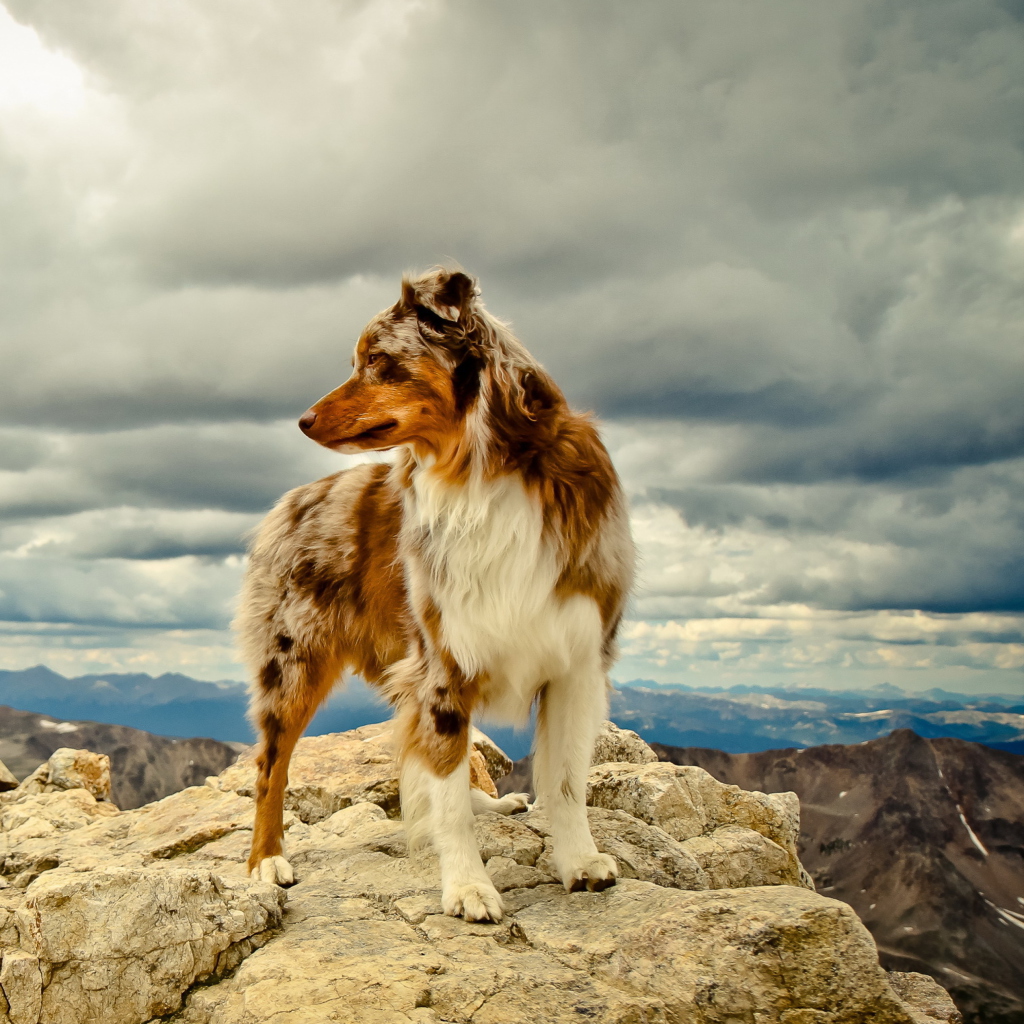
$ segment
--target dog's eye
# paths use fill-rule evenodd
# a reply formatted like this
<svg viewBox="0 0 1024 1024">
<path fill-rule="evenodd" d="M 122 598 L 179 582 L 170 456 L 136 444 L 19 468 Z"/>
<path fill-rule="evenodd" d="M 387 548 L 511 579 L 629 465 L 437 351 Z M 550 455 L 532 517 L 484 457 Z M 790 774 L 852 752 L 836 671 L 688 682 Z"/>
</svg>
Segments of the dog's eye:
<svg viewBox="0 0 1024 1024">
<path fill-rule="evenodd" d="M 366 361 L 366 365 L 372 365 L 380 359 L 381 353 L 377 352 L 373 352 L 368 355 Z"/>
</svg>

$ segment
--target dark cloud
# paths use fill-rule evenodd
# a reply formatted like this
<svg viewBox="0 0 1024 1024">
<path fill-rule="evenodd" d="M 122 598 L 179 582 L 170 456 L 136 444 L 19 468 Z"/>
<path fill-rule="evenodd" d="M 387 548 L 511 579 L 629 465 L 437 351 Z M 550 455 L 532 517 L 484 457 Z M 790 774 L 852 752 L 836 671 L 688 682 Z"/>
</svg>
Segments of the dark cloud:
<svg viewBox="0 0 1024 1024">
<path fill-rule="evenodd" d="M 0 494 L 0 519 L 76 513 L 92 509 L 126 506 L 177 509 L 215 509 L 243 513 L 264 513 L 287 489 L 353 465 L 353 457 L 339 456 L 308 441 L 291 420 L 276 423 L 178 424 L 99 434 L 49 434 L 44 452 L 20 473 L 8 472 L 5 489 Z"/>
<path fill-rule="evenodd" d="M 700 658 L 754 665 L 771 644 L 779 671 L 852 657 L 882 667 L 894 647 L 955 647 L 963 665 L 1015 670 L 1019 640 L 1004 615 L 1021 610 L 1024 315 L 1019 284 L 1024 267 L 1024 28 L 1016 4 L 983 0 L 792 0 L 763 7 L 743 0 L 650 4 L 331 3 L 142 7 L 127 0 L 50 5 L 7 0 L 7 8 L 67 62 L 61 104 L 0 104 L 0 615 L 21 622 L 100 622 L 103 628 L 221 630 L 238 577 L 241 532 L 285 489 L 345 465 L 303 439 L 292 423 L 311 402 L 347 378 L 349 353 L 362 323 L 395 298 L 400 271 L 453 257 L 480 276 L 486 301 L 549 366 L 575 403 L 601 414 L 632 499 L 646 568 L 637 616 L 726 623 L 716 636 L 650 632 L 643 658 L 692 643 Z M 732 636 L 731 616 L 787 621 L 781 608 L 811 608 L 804 626 Z M 868 617 L 877 609 L 906 609 L 863 633 L 827 626 L 829 612 Z M 181 642 L 223 665 L 223 643 Z M 958 618 L 945 634 L 936 614 Z"/>
</svg>

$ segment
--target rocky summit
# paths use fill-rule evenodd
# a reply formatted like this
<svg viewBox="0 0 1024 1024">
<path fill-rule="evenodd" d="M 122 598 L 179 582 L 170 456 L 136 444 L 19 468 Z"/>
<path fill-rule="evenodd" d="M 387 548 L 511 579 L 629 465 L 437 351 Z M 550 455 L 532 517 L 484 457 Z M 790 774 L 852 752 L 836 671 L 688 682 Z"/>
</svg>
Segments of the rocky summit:
<svg viewBox="0 0 1024 1024">
<path fill-rule="evenodd" d="M 720 783 L 701 768 L 660 763 L 637 736 L 607 725 L 587 787 L 591 823 L 598 847 L 619 859 L 621 881 L 606 893 L 566 893 L 553 877 L 548 824 L 539 810 L 509 817 L 485 813 L 475 819 L 478 844 L 508 912 L 500 924 L 470 924 L 441 914 L 436 856 L 406 851 L 388 724 L 301 740 L 293 762 L 286 811 L 287 851 L 299 877 L 290 890 L 247 879 L 245 865 L 253 817 L 253 761 L 247 754 L 219 776 L 137 809 L 120 811 L 111 801 L 109 764 L 103 755 L 63 747 L 18 787 L 0 795 L 0 1024 L 141 1024 L 158 1020 L 192 1024 L 289 1024 L 426 1022 L 674 1022 L 678 1024 L 932 1024 L 960 1019 L 948 997 L 929 977 L 884 972 L 868 931 L 848 905 L 818 894 L 796 856 L 800 805 L 792 792 L 767 795 Z M 474 777 L 486 789 L 511 766 L 484 734 L 475 734 Z"/>
</svg>

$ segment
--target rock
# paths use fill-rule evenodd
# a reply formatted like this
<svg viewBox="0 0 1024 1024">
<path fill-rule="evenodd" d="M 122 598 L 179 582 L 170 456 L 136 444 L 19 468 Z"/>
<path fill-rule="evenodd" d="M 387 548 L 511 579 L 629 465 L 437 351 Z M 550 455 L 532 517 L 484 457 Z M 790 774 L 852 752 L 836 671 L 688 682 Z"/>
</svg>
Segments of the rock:
<svg viewBox="0 0 1024 1024">
<path fill-rule="evenodd" d="M 470 751 L 470 786 L 480 790 L 495 798 L 499 796 L 494 782 L 488 771 L 487 763 L 484 757 L 478 749 L 474 746 Z"/>
<path fill-rule="evenodd" d="M 708 878 L 699 862 L 685 847 L 660 828 L 641 821 L 620 810 L 589 808 L 588 815 L 591 831 L 598 849 L 615 857 L 619 867 L 619 877 L 643 880 L 662 886 L 686 889 L 709 889 Z M 546 816 L 541 811 L 533 811 L 523 817 L 520 821 L 545 839 L 543 853 L 535 861 L 538 867 L 554 877 L 555 871 L 551 856 L 550 831 Z"/>
<path fill-rule="evenodd" d="M 87 1020 L 102 1020 L 107 1024 L 133 1024 L 178 1010 L 184 992 L 196 980 L 208 980 L 235 967 L 243 957 L 268 939 L 270 931 L 280 924 L 284 892 L 275 886 L 246 880 L 227 881 L 208 872 L 166 869 L 139 870 L 111 868 L 84 873 L 63 869 L 47 873 L 28 888 L 17 905 L 4 908 L 15 921 L 19 948 L 4 950 L 0 981 L 10 1008 L 8 1015 L 27 1024 L 79 1024 Z"/>
<path fill-rule="evenodd" d="M 527 865 L 535 865 L 545 845 L 535 829 L 528 826 L 523 818 L 488 813 L 475 816 L 474 822 L 474 832 L 481 855 L 485 862 L 496 856 L 506 857 L 518 864 Z"/>
<path fill-rule="evenodd" d="M 962 1024 L 962 1016 L 946 991 L 930 976 L 912 972 L 889 972 L 888 976 L 890 984 L 899 997 L 908 1005 L 916 1024 L 931 1024 L 936 1021 L 952 1024 Z"/>
<path fill-rule="evenodd" d="M 356 803 L 367 802 L 377 804 L 393 819 L 400 815 L 397 766 L 392 755 L 390 722 L 363 727 L 337 736 L 332 735 L 303 737 L 296 746 L 289 768 L 289 783 L 285 796 L 285 808 L 293 811 L 303 822 L 313 823 L 326 819 L 335 812 Z M 214 784 L 222 790 L 248 797 L 254 797 L 256 774 L 256 747 L 241 753 L 237 762 L 221 773 Z"/>
<path fill-rule="evenodd" d="M 232 874 L 244 875 L 240 852 L 249 844 L 254 813 L 253 801 L 230 792 L 220 792 L 207 787 L 194 787 L 133 811 L 120 812 L 111 803 L 99 802 L 86 790 L 28 795 L 0 809 L 0 850 L 4 855 L 0 871 L 19 885 L 24 871 L 38 873 L 62 865 L 84 871 L 103 866 L 145 867 L 157 860 L 174 861 L 212 845 L 214 849 L 205 859 L 211 867 Z M 295 815 L 286 813 L 286 829 L 296 822 Z M 228 853 L 223 849 L 234 838 L 234 845 Z"/>
<path fill-rule="evenodd" d="M 16 949 L 5 949 L 0 966 L 0 987 L 3 991 L 8 1017 L 12 1024 L 36 1024 L 40 1016 L 42 1005 L 42 975 L 38 958 L 26 952 Z"/>
<path fill-rule="evenodd" d="M 79 789 L 44 794 L 24 794 L 0 807 L 0 879 L 23 889 L 40 874 L 57 866 L 65 855 L 65 848 L 73 844 L 80 831 L 97 821 L 104 822 L 121 814 L 113 804 L 97 801 L 89 790 Z M 109 856 L 109 851 L 104 847 L 101 856 Z M 18 790 L 8 795 L 15 796 Z"/>
<path fill-rule="evenodd" d="M 741 826 L 724 825 L 703 836 L 680 842 L 660 828 L 637 819 L 623 811 L 589 808 L 588 815 L 591 832 L 600 851 L 614 856 L 619 863 L 619 878 L 633 878 L 672 888 L 695 890 L 773 885 L 803 885 L 798 862 L 785 850 L 759 833 Z M 545 838 L 551 833 L 544 812 L 534 811 L 519 820 Z M 550 842 L 546 840 L 543 852 L 534 863 L 549 875 L 555 875 Z"/>
<path fill-rule="evenodd" d="M 724 824 L 740 826 L 758 833 L 783 849 L 791 859 L 790 874 L 796 883 L 813 889 L 813 883 L 800 866 L 796 846 L 799 830 L 799 801 L 793 793 L 766 794 L 746 791 L 720 783 L 703 769 L 659 762 L 645 765 L 607 764 L 591 768 L 588 778 L 588 804 L 597 807 L 622 810 L 641 820 L 660 827 L 674 838 L 684 842 L 712 831 Z"/>
<path fill-rule="evenodd" d="M 366 802 L 377 804 L 393 819 L 400 817 L 398 770 L 391 748 L 391 726 L 390 722 L 365 726 L 345 733 L 301 738 L 296 747 L 289 767 L 289 783 L 285 795 L 285 806 L 306 823 L 315 823 L 350 805 Z M 480 730 L 474 730 L 474 745 L 480 755 L 473 764 L 476 786 L 493 796 L 498 796 L 489 768 L 506 775 L 512 763 Z M 257 747 L 246 750 L 211 785 L 251 798 L 255 792 Z"/>
<path fill-rule="evenodd" d="M 85 789 L 24 793 L 0 807 L 0 833 L 7 841 L 4 863 L 20 870 L 0 892 L 0 1021 L 33 1024 L 157 1024 L 319 1024 L 330 1021 L 513 1024 L 587 1019 L 598 1024 L 662 1020 L 687 1024 L 744 1021 L 754 1024 L 925 1024 L 920 1005 L 901 1001 L 878 966 L 875 945 L 849 907 L 801 888 L 784 841 L 799 819 L 791 800 L 774 801 L 686 773 L 664 777 L 650 772 L 659 765 L 620 762 L 592 770 L 592 791 L 608 803 L 629 801 L 646 819 L 619 807 L 592 807 L 587 812 L 598 847 L 619 858 L 621 881 L 604 894 L 568 893 L 551 876 L 549 832 L 543 813 L 476 815 L 473 828 L 488 872 L 506 903 L 501 924 L 468 924 L 441 914 L 437 857 L 429 850 L 410 856 L 384 784 L 395 776 L 382 725 L 313 741 L 293 782 L 286 846 L 299 881 L 288 890 L 250 881 L 244 874 L 254 811 L 243 774 L 233 766 L 220 777 L 136 810 L 120 812 Z"/>
<path fill-rule="evenodd" d="M 320 823 L 320 827 L 326 831 L 339 836 L 361 835 L 367 827 L 373 828 L 377 822 L 388 820 L 385 812 L 377 804 L 356 804 L 338 811 L 328 818 Z"/>
<path fill-rule="evenodd" d="M 472 742 L 475 749 L 481 754 L 485 761 L 488 773 L 493 781 L 503 778 L 511 772 L 513 767 L 513 761 L 491 739 L 475 726 L 472 731 Z"/>
<path fill-rule="evenodd" d="M 561 887 L 543 886 L 506 897 L 515 919 L 502 925 L 469 925 L 440 915 L 436 894 L 406 897 L 387 908 L 361 897 L 327 902 L 295 895 L 286 932 L 249 957 L 229 980 L 193 991 L 177 1020 L 184 1024 L 249 1024 L 285 1020 L 292 1024 L 319 1024 L 324 1021 L 397 1022 L 479 1021 L 488 1024 L 560 1022 L 582 1018 L 602 1024 L 627 1020 L 671 1020 L 686 1024 L 745 1019 L 759 1022 L 834 1024 L 909 1024 L 912 1019 L 885 979 L 869 936 L 847 906 L 799 889 L 783 888 L 687 893 L 628 879 L 604 894 L 565 894 Z"/>
<path fill-rule="evenodd" d="M 830 739 L 825 746 L 734 754 L 696 748 L 660 748 L 663 759 L 703 767 L 719 780 L 749 790 L 793 789 L 802 802 L 800 856 L 821 892 L 850 904 L 872 932 L 887 967 L 933 975 L 948 991 L 966 1020 L 1024 1023 L 1024 933 L 1013 921 L 1013 912 L 1024 912 L 1017 897 L 1024 897 L 1024 763 L 1020 756 L 956 738 L 924 738 L 907 729 L 887 730 L 887 735 L 862 743 L 842 744 Z"/>
<path fill-rule="evenodd" d="M 59 748 L 41 765 L 19 785 L 12 795 L 24 795 L 83 789 L 89 792 L 99 801 L 111 801 L 110 762 L 108 756 L 87 751 L 69 748 Z"/>
<path fill-rule="evenodd" d="M 734 825 L 725 825 L 704 836 L 696 837 L 681 844 L 683 850 L 692 856 L 704 872 L 710 889 L 740 888 L 752 886 L 781 885 L 799 886 L 803 884 L 798 861 L 779 845 L 754 830 Z"/>
<path fill-rule="evenodd" d="M 565 963 L 585 964 L 594 981 L 612 983 L 634 997 L 638 1011 L 681 1022 L 740 1020 L 786 1022 L 802 1019 L 794 1013 L 810 1011 L 805 1020 L 884 1023 L 909 1020 L 905 1008 L 886 983 L 870 935 L 846 905 L 799 889 L 780 887 L 684 893 L 629 880 L 602 895 L 582 893 L 532 904 L 517 914 L 516 923 L 529 946 L 550 953 Z"/>
<path fill-rule="evenodd" d="M 0 792 L 17 788 L 19 784 L 18 780 L 10 771 L 4 763 L 0 760 Z"/>
<path fill-rule="evenodd" d="M 591 764 L 598 765 L 614 762 L 641 764 L 652 763 L 658 761 L 658 755 L 634 731 L 621 728 L 611 721 L 605 721 L 595 743 Z"/>
</svg>

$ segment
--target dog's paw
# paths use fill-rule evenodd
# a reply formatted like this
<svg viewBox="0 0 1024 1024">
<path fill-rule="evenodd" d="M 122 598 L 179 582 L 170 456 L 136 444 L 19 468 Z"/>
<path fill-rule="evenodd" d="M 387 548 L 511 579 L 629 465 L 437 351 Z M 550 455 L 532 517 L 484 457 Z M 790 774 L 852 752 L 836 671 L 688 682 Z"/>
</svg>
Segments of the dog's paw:
<svg viewBox="0 0 1024 1024">
<path fill-rule="evenodd" d="M 508 815 L 523 811 L 530 809 L 530 799 L 528 794 L 520 793 L 508 794 L 498 800 L 498 805 L 494 809 L 498 814 Z"/>
<path fill-rule="evenodd" d="M 586 890 L 593 892 L 599 892 L 615 885 L 617 877 L 617 863 L 611 855 L 595 853 L 581 856 L 561 870 L 561 877 L 567 891 L 572 892 Z"/>
<path fill-rule="evenodd" d="M 502 919 L 504 910 L 502 901 L 496 889 L 488 882 L 472 882 L 464 884 L 449 886 L 444 892 L 442 898 L 442 908 L 448 916 L 461 916 L 468 922 L 497 922 Z"/>
<path fill-rule="evenodd" d="M 264 857 L 250 872 L 250 878 L 283 886 L 290 886 L 294 884 L 295 880 L 293 869 L 287 859 L 282 856 Z"/>
</svg>

